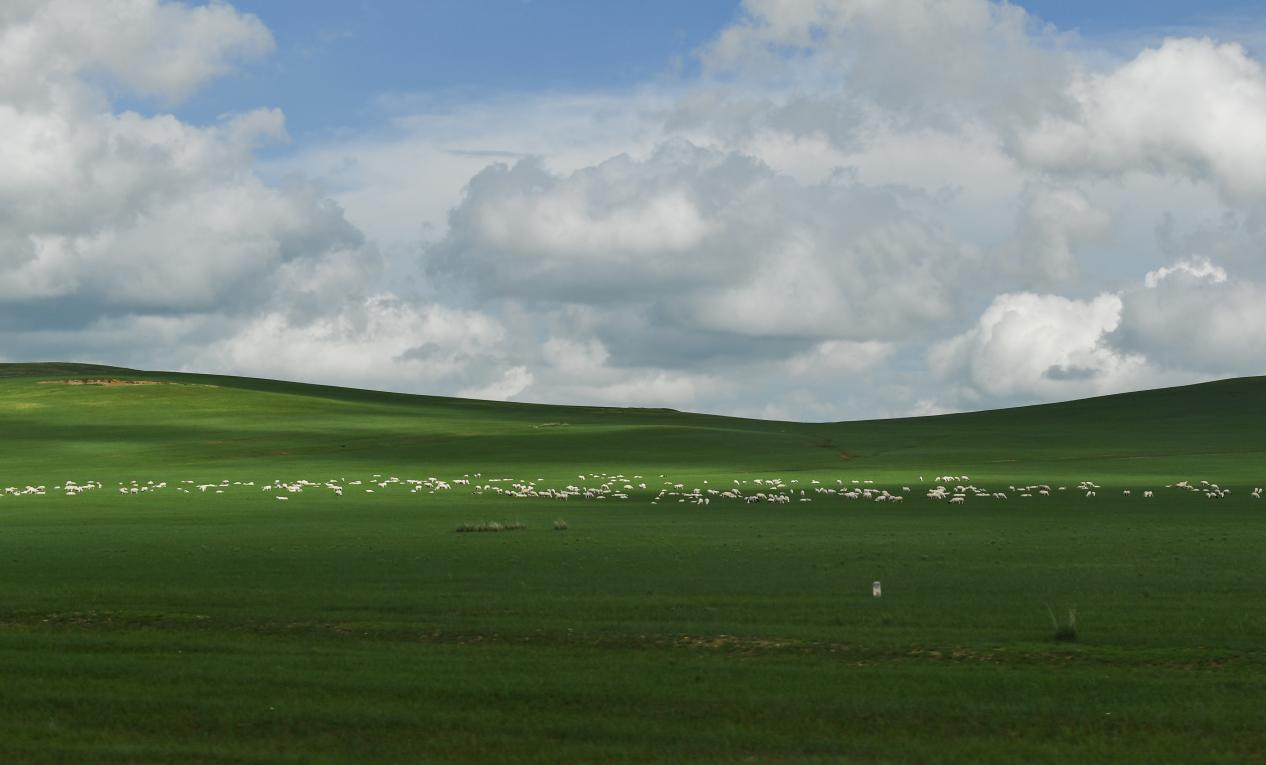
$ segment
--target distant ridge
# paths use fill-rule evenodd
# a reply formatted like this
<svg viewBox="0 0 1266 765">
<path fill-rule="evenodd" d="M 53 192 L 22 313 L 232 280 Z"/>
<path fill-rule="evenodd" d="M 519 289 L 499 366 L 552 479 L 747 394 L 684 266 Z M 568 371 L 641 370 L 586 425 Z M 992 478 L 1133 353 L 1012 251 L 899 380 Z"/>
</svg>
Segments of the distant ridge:
<svg viewBox="0 0 1266 765">
<path fill-rule="evenodd" d="M 0 363 L 0 378 L 50 376 L 116 375 L 121 374 L 135 375 L 145 374 L 142 370 L 106 365 L 66 362 L 26 362 L 24 363 Z"/>
</svg>

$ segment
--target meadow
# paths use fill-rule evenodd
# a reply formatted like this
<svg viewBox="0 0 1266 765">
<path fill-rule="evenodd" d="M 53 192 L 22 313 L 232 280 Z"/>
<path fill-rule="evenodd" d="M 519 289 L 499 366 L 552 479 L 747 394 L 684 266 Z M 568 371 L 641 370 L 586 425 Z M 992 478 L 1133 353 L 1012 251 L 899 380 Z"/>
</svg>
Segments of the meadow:
<svg viewBox="0 0 1266 765">
<path fill-rule="evenodd" d="M 0 365 L 0 488 L 46 487 L 43 493 L 0 495 L 0 761 L 17 763 L 672 762 L 904 763 L 1249 762 L 1266 760 L 1266 502 L 1250 495 L 1266 482 L 1266 379 L 1248 378 L 1044 406 L 925 418 L 821 424 L 757 421 L 656 410 L 542 406 L 401 395 L 249 379 L 58 364 Z M 616 485 L 621 497 L 525 497 L 478 489 L 495 479 L 541 487 Z M 773 478 L 786 487 L 787 503 L 684 499 L 684 489 L 760 491 Z M 950 503 L 925 496 L 945 474 L 1010 497 Z M 882 486 L 902 502 L 851 500 L 812 488 Z M 278 502 L 276 483 L 336 481 L 343 494 L 310 486 Z M 1076 640 L 1056 640 L 1053 621 L 1077 612 Z M 523 527 L 496 533 L 459 533 L 459 526 L 492 522 Z M 1231 493 L 1218 499 L 1173 484 L 1211 482 Z M 452 488 L 411 491 L 408 480 L 445 480 Z M 1052 486 L 1050 496 L 1019 496 L 1036 484 Z M 1098 484 L 1093 498 L 1072 489 L 1083 480 Z M 101 487 L 67 495 L 67 480 Z"/>
</svg>

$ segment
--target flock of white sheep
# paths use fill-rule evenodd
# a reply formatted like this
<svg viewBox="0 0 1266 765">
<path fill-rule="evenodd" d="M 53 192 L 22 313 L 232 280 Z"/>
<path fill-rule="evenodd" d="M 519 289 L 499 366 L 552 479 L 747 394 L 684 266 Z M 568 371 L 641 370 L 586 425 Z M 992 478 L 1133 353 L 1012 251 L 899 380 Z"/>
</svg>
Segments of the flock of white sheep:
<svg viewBox="0 0 1266 765">
<path fill-rule="evenodd" d="M 403 478 L 376 473 L 367 479 L 281 480 L 262 482 L 223 479 L 218 482 L 199 482 L 192 480 L 119 482 L 114 489 L 121 495 L 132 496 L 172 492 L 180 494 L 221 494 L 251 490 L 270 494 L 281 502 L 306 492 L 327 492 L 342 498 L 346 493 L 369 494 L 406 491 L 413 494 L 433 494 L 461 489 L 475 496 L 490 495 L 512 499 L 581 500 L 628 500 L 636 496 L 651 496 L 651 504 L 670 502 L 710 505 L 713 500 L 735 502 L 781 504 L 835 499 L 902 504 L 913 491 L 909 485 L 891 489 L 875 486 L 872 479 L 835 479 L 832 484 L 813 479 L 752 478 L 735 480 L 717 488 L 704 479 L 696 487 L 658 475 L 658 487 L 651 487 L 643 476 L 596 472 L 577 475 L 577 479 L 560 486 L 547 486 L 544 478 L 485 478 L 482 473 L 466 474 L 459 478 Z M 1062 493 L 1094 498 L 1103 486 L 1087 479 L 1074 485 L 1035 484 L 992 489 L 974 484 L 967 475 L 936 476 L 932 487 L 924 492 L 928 499 L 958 505 L 973 499 L 1010 500 L 1050 497 Z M 1183 479 L 1164 488 L 1204 495 L 1211 500 L 1230 497 L 1232 490 L 1204 480 L 1195 484 Z M 67 481 L 52 488 L 70 497 L 105 488 L 101 481 Z M 6 486 L 0 496 L 42 496 L 50 492 L 46 485 Z M 1263 489 L 1259 487 L 1251 490 L 1250 497 L 1262 500 Z M 1143 499 L 1155 497 L 1155 490 L 1145 489 L 1140 492 Z M 1135 492 L 1125 488 L 1121 493 L 1128 497 Z"/>
<path fill-rule="evenodd" d="M 972 485 L 956 485 L 952 490 L 941 484 L 927 492 L 928 498 L 948 501 L 955 504 L 962 504 L 970 497 L 979 497 L 1006 500 L 1013 496 L 1024 498 L 1051 496 L 1052 491 L 1063 492 L 1074 491 L 1088 498 L 1096 497 L 1098 491 L 1102 486 L 1091 481 L 1081 481 L 1071 489 L 1067 486 L 1059 486 L 1053 489 L 1050 484 L 1038 484 L 1018 487 L 1014 485 L 1009 486 L 1007 491 L 992 491 Z M 1198 486 L 1184 480 L 1171 484 L 1166 484 L 1164 488 L 1184 490 L 1202 494 L 1209 499 L 1222 499 L 1231 495 L 1231 489 L 1221 487 L 1217 484 L 1202 480 Z M 1262 499 L 1263 489 L 1259 487 L 1252 490 L 1249 495 L 1256 499 Z M 1154 498 L 1155 490 L 1148 489 L 1141 492 L 1142 498 Z M 1133 494 L 1132 489 L 1124 489 L 1121 494 L 1128 496 Z M 944 479 L 938 477 L 938 482 Z"/>
</svg>

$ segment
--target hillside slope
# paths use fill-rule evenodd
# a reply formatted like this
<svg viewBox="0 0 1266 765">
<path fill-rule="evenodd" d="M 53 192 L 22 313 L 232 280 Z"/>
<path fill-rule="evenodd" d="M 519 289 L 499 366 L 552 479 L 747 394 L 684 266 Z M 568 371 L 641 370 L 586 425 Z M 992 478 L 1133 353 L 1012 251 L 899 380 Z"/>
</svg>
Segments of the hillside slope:
<svg viewBox="0 0 1266 765">
<path fill-rule="evenodd" d="M 1225 481 L 1250 480 L 1266 462 L 1266 378 L 1245 378 L 1022 408 L 929 417 L 835 423 L 790 423 L 683 413 L 670 410 L 537 405 L 398 394 L 247 378 L 143 371 L 89 364 L 0 364 L 0 429 L 6 448 L 0 458 L 0 473 L 24 480 L 62 480 L 68 475 L 131 476 L 167 470 L 213 470 L 228 476 L 331 470 L 516 470 L 563 476 L 578 469 L 726 475 L 756 471 L 823 471 L 884 476 L 943 471 L 997 477 L 1068 479 L 1092 476 L 1215 476 Z"/>
</svg>

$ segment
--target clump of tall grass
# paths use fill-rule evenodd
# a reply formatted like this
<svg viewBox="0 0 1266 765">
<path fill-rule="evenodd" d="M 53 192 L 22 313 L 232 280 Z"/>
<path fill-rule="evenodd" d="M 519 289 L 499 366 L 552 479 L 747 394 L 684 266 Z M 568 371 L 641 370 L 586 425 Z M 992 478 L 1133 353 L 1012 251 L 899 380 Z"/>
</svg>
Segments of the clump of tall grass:
<svg viewBox="0 0 1266 765">
<path fill-rule="evenodd" d="M 568 530 L 568 525 L 566 521 L 561 519 L 553 521 L 553 528 L 555 531 Z"/>
<path fill-rule="evenodd" d="M 523 530 L 527 528 L 526 524 L 518 521 L 510 522 L 482 521 L 479 522 L 459 524 L 456 529 L 457 533 L 474 532 L 497 532 L 506 531 Z"/>
<path fill-rule="evenodd" d="M 1053 637 L 1056 641 L 1071 642 L 1078 640 L 1078 627 L 1076 609 L 1069 606 L 1066 619 L 1059 619 L 1052 608 L 1048 604 L 1047 609 L 1052 623 Z"/>
</svg>

